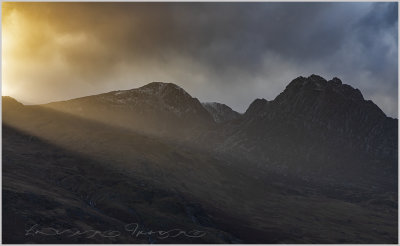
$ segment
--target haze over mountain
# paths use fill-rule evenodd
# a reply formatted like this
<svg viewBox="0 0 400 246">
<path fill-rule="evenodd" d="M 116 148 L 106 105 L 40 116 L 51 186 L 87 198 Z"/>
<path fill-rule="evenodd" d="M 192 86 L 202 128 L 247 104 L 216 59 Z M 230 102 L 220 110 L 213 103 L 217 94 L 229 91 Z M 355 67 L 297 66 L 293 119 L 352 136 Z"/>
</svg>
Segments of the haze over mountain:
<svg viewBox="0 0 400 246">
<path fill-rule="evenodd" d="M 177 85 L 171 83 L 154 82 L 136 89 L 117 91 L 60 102 L 50 103 L 43 106 L 62 112 L 73 114 L 73 115 L 95 120 L 109 124 L 150 133 L 165 135 L 171 137 L 178 136 L 182 137 L 199 129 L 203 129 L 211 126 L 214 122 L 211 116 L 201 104 L 198 99 L 194 98 Z"/>
<path fill-rule="evenodd" d="M 294 78 L 274 100 L 255 99 L 242 116 L 220 103 L 201 103 L 176 84 L 155 82 L 136 89 L 112 92 L 42 105 L 24 105 L 10 97 L 3 97 L 3 181 L 3 193 L 8 205 L 2 207 L 7 220 L 4 234 L 9 242 L 27 242 L 25 237 L 14 235 L 14 229 L 27 226 L 26 221 L 58 226 L 61 220 L 65 228 L 94 229 L 123 228 L 124 223 L 137 222 L 147 229 L 167 230 L 173 228 L 197 229 L 208 233 L 206 238 L 169 238 L 166 242 L 157 237 L 139 238 L 119 237 L 113 241 L 105 238 L 97 238 L 97 242 L 106 243 L 115 242 L 224 243 L 397 243 L 397 120 L 386 116 L 372 101 L 365 100 L 359 90 L 343 83 L 337 78 L 328 80 L 316 75 Z M 91 240 L 61 237 L 60 242 L 87 242 Z M 32 242 L 48 242 L 40 237 L 29 237 Z"/>
</svg>

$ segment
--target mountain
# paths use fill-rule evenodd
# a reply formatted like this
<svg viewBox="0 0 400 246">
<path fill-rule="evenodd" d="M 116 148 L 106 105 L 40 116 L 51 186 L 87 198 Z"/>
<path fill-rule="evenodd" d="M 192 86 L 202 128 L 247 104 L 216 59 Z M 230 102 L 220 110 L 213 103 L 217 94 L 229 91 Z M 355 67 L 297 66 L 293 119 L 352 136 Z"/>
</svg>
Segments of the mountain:
<svg viewBox="0 0 400 246">
<path fill-rule="evenodd" d="M 397 120 L 386 116 L 372 101 L 365 100 L 359 90 L 343 83 L 337 78 L 328 81 L 316 74 L 309 77 L 299 77 L 290 82 L 284 91 L 273 100 L 257 99 L 253 102 L 238 123 L 227 125 L 225 130 L 220 132 L 220 142 L 216 144 L 221 151 L 244 155 L 263 166 L 283 172 L 291 172 L 306 177 L 323 177 L 329 179 L 345 181 L 351 183 L 364 182 L 375 183 L 377 178 L 392 187 L 397 180 Z"/>
<path fill-rule="evenodd" d="M 397 120 L 388 117 L 373 103 L 364 99 L 360 92 L 336 79 L 328 81 L 316 75 L 294 79 L 275 100 L 256 99 L 244 114 L 234 120 L 217 123 L 200 102 L 173 84 L 153 83 L 137 89 L 113 92 L 44 105 L 22 105 L 12 98 L 3 97 L 3 158 L 3 241 L 47 243 L 51 242 L 112 243 L 235 243 L 394 243 L 398 242 L 397 139 Z M 124 233 L 119 238 L 45 237 L 38 235 L 27 238 L 19 228 L 29 228 L 36 223 L 46 227 L 89 229 L 104 231 L 115 229 Z M 200 238 L 170 237 L 165 240 L 149 236 L 132 237 L 123 230 L 125 223 L 139 223 L 144 231 L 157 230 L 167 231 L 176 228 L 205 231 L 208 235 Z M 179 142 L 169 137 L 177 135 Z"/>
<path fill-rule="evenodd" d="M 188 144 L 240 160 L 254 163 L 255 167 L 288 175 L 296 175 L 305 179 L 323 179 L 330 182 L 369 186 L 392 187 L 397 183 L 397 120 L 386 116 L 379 107 L 369 100 L 365 100 L 361 92 L 335 77 L 329 81 L 317 75 L 306 77 L 299 77 L 290 82 L 283 92 L 278 95 L 274 100 L 256 99 L 240 117 L 227 106 L 216 103 L 208 103 L 202 104 L 178 86 L 170 83 L 154 82 L 139 88 L 125 91 L 117 91 L 38 106 L 25 106 L 38 112 L 47 109 L 60 113 L 69 121 L 68 115 L 103 124 L 151 136 L 182 140 L 183 146 Z M 21 104 L 10 98 L 4 98 L 3 106 L 9 104 L 13 110 L 7 110 L 3 115 L 6 120 L 11 113 L 21 119 Z M 42 118 L 44 124 L 54 121 Z M 55 115 L 48 110 L 44 114 Z M 30 118 L 18 120 L 30 122 Z"/>
<path fill-rule="evenodd" d="M 216 123 L 223 123 L 229 121 L 234 120 L 240 117 L 239 113 L 233 110 L 228 106 L 224 104 L 215 102 L 203 102 L 202 104 L 205 109 L 211 114 L 213 118 Z"/>
<path fill-rule="evenodd" d="M 214 124 L 213 118 L 201 104 L 198 99 L 192 97 L 184 90 L 180 87 L 171 83 L 154 82 L 138 88 L 130 90 L 117 91 L 65 101 L 50 103 L 42 106 L 73 115 L 125 128 L 163 136 L 174 137 L 186 137 L 196 132 L 211 126 Z"/>
</svg>

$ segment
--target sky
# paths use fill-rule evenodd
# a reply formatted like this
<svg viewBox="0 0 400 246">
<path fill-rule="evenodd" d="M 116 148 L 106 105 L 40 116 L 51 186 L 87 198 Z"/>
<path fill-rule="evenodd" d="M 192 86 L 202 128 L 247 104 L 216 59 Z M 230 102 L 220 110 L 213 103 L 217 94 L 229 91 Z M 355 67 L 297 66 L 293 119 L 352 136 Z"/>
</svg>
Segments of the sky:
<svg viewBox="0 0 400 246">
<path fill-rule="evenodd" d="M 339 2 L 333 3 L 132 3 L 26 3 L 2 3 L 2 95 L 12 96 L 25 104 L 36 104 L 69 99 L 111 91 L 136 88 L 154 81 L 159 81 L 175 83 L 200 100 L 222 102 L 240 112 L 244 112 L 252 101 L 257 98 L 272 100 L 296 77 L 317 74 L 327 79 L 338 77 L 345 83 L 361 90 L 365 98 L 373 101 L 389 116 L 398 118 L 398 2 L 386 3 Z"/>
</svg>

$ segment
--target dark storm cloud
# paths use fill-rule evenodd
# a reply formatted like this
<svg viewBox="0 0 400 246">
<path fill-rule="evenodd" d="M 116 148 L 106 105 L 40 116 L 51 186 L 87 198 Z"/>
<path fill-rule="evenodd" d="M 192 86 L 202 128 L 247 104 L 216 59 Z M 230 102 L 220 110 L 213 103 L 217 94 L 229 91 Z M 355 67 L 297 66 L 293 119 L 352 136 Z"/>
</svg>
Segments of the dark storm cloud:
<svg viewBox="0 0 400 246">
<path fill-rule="evenodd" d="M 397 3 L 94 3 L 21 3 L 14 6 L 26 18 L 35 20 L 55 37 L 61 37 L 62 45 L 57 42 L 49 52 L 56 52 L 69 70 L 59 77 L 58 87 L 66 82 L 72 93 L 63 97 L 71 97 L 115 89 L 127 89 L 155 80 L 177 83 L 202 100 L 221 101 L 243 112 L 255 97 L 262 97 L 272 100 L 291 80 L 300 75 L 307 76 L 313 73 L 330 78 L 336 76 L 362 91 L 366 98 L 374 100 L 387 114 L 397 117 L 397 19 Z M 32 52 L 42 49 L 49 42 L 32 42 Z M 90 84 L 86 90 L 82 90 L 82 83 Z M 52 84 L 38 75 L 48 87 Z M 37 54 L 30 54 L 34 59 Z"/>
</svg>

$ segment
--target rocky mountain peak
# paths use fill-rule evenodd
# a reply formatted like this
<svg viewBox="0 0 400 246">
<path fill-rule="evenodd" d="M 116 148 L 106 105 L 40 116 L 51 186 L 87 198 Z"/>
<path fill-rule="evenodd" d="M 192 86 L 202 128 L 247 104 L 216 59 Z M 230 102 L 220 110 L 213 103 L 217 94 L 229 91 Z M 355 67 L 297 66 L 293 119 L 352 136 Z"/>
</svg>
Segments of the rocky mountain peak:
<svg viewBox="0 0 400 246">
<path fill-rule="evenodd" d="M 136 130 L 168 136 L 190 135 L 192 129 L 206 128 L 215 123 L 208 112 L 201 104 L 198 99 L 193 97 L 180 87 L 172 83 L 153 82 L 135 89 L 114 91 L 97 95 L 60 102 L 51 103 L 44 106 L 60 111 L 102 122 L 131 129 Z"/>
<path fill-rule="evenodd" d="M 133 90 L 136 90 L 143 93 L 151 94 L 155 95 L 164 96 L 172 94 L 178 94 L 182 95 L 186 97 L 191 97 L 186 91 L 177 85 L 172 83 L 158 82 L 152 82 L 139 88 Z"/>
<path fill-rule="evenodd" d="M 215 102 L 203 102 L 202 104 L 205 109 L 211 114 L 213 118 L 216 123 L 223 123 L 229 121 L 234 120 L 240 117 L 239 113 L 233 110 L 228 106 L 224 104 Z"/>
<path fill-rule="evenodd" d="M 231 129 L 224 131 L 219 139 L 224 139 L 224 143 L 219 146 L 222 151 L 235 149 L 243 156 L 245 152 L 247 157 L 257 162 L 266 162 L 269 168 L 275 168 L 279 172 L 283 171 L 283 166 L 297 174 L 310 172 L 327 175 L 335 174 L 337 178 L 349 179 L 370 168 L 373 177 L 379 168 L 381 177 L 392 172 L 397 172 L 397 121 L 386 116 L 379 107 L 371 101 L 365 99 L 359 90 L 349 85 L 345 84 L 338 78 L 327 80 L 317 75 L 312 75 L 308 77 L 299 77 L 290 82 L 284 91 L 272 101 L 257 99 L 253 101 L 240 121 L 236 124 L 230 125 Z"/>
<path fill-rule="evenodd" d="M 116 105 L 126 105 L 137 106 L 145 104 L 161 109 L 167 110 L 177 114 L 184 114 L 190 111 L 197 112 L 201 112 L 201 114 L 208 114 L 201 104 L 198 99 L 193 97 L 183 89 L 177 85 L 172 83 L 156 82 L 152 82 L 136 89 L 126 90 L 121 90 L 99 95 L 104 100 L 112 103 Z"/>
<path fill-rule="evenodd" d="M 325 120 L 336 116 L 337 119 L 345 117 L 345 115 L 349 115 L 350 119 L 354 117 L 350 115 L 358 114 L 361 119 L 366 114 L 375 118 L 386 117 L 382 110 L 370 101 L 365 100 L 361 92 L 357 89 L 347 84 L 343 84 L 341 80 L 336 77 L 329 81 L 317 75 L 312 75 L 307 78 L 303 77 L 299 77 L 290 82 L 284 91 L 275 98 L 274 104 L 280 105 L 279 108 L 284 112 L 291 112 L 297 115 L 309 116 L 308 118 L 320 117 L 322 113 Z"/>
<path fill-rule="evenodd" d="M 335 77 L 331 80 L 328 81 L 322 77 L 314 74 L 308 77 L 299 77 L 290 82 L 284 91 L 277 97 L 278 101 L 283 97 L 292 97 L 296 95 L 301 94 L 305 96 L 309 96 L 313 97 L 322 94 L 333 94 L 339 98 L 343 98 L 350 99 L 356 101 L 364 101 L 364 98 L 362 94 L 359 89 L 354 88 L 350 85 L 344 84 L 342 82 L 339 78 Z"/>
</svg>

